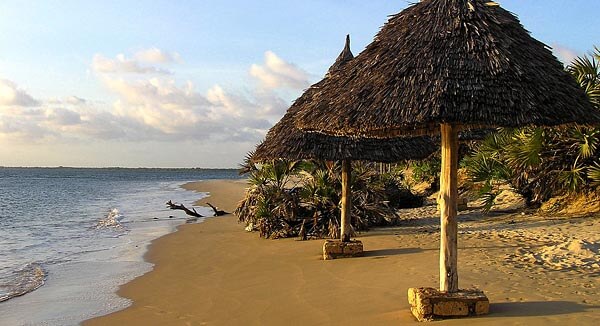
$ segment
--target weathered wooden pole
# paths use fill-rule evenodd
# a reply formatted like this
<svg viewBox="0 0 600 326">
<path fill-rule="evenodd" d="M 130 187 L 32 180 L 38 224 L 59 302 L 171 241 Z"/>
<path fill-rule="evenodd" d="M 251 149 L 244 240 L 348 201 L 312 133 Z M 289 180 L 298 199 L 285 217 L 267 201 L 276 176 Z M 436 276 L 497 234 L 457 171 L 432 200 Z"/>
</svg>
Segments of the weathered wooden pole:
<svg viewBox="0 0 600 326">
<path fill-rule="evenodd" d="M 351 170 L 352 169 L 350 160 L 342 160 L 342 182 L 341 215 L 341 229 L 340 233 L 342 242 L 349 242 L 351 235 L 351 188 L 350 184 Z"/>
<path fill-rule="evenodd" d="M 457 252 L 457 237 L 458 233 L 457 216 L 457 199 L 458 194 L 457 187 L 458 147 L 458 134 L 456 126 L 449 124 L 441 124 L 441 161 L 440 188 L 440 204 L 441 218 L 440 222 L 441 228 L 440 253 L 440 291 L 449 292 L 458 292 Z"/>
</svg>

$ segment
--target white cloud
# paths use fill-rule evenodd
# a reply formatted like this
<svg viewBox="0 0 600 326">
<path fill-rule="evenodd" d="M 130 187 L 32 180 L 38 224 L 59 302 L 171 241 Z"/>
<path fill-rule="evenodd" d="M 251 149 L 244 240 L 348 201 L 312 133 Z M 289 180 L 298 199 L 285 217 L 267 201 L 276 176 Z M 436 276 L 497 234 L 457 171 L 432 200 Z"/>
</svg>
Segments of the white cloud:
<svg viewBox="0 0 600 326">
<path fill-rule="evenodd" d="M 25 91 L 21 89 L 13 82 L 9 80 L 5 79 L 0 79 L 0 106 L 10 106 L 31 107 L 38 106 L 40 103 Z"/>
<path fill-rule="evenodd" d="M 181 86 L 176 85 L 175 81 L 156 78 L 148 80 L 128 81 L 121 79 L 105 79 L 104 81 L 107 87 L 120 97 L 114 104 L 114 114 L 123 117 L 127 117 L 167 134 L 178 134 L 185 133 L 184 128 L 191 128 L 202 120 L 207 120 L 206 115 L 208 101 L 194 90 L 191 82 Z"/>
<path fill-rule="evenodd" d="M 575 59 L 579 56 L 577 52 L 576 51 L 564 46 L 557 44 L 553 44 L 552 48 L 555 56 L 566 65 L 568 65 L 572 63 L 574 59 Z"/>
<path fill-rule="evenodd" d="M 133 74 L 158 74 L 160 75 L 171 74 L 171 71 L 154 66 L 159 65 L 173 63 L 182 63 L 180 55 L 175 52 L 167 52 L 154 47 L 141 50 L 135 53 L 132 58 L 127 58 L 125 54 L 119 54 L 114 58 L 110 58 L 106 57 L 101 54 L 95 54 L 92 60 L 92 68 L 95 72 L 102 73 L 107 73 L 120 74 L 124 73 Z"/>
<path fill-rule="evenodd" d="M 308 86 L 308 74 L 295 66 L 284 61 L 271 52 L 267 52 L 264 64 L 251 66 L 250 74 L 256 78 L 256 83 L 244 92 L 233 92 L 225 87 L 216 84 L 205 91 L 198 90 L 191 81 L 178 80 L 172 75 L 144 73 L 156 72 L 158 68 L 143 66 L 140 62 L 159 63 L 165 60 L 176 60 L 173 54 L 162 58 L 163 52 L 159 50 L 134 55 L 135 59 L 128 59 L 122 54 L 111 60 L 100 55 L 94 55 L 91 68 L 100 73 L 96 75 L 98 81 L 114 98 L 112 103 L 82 98 L 74 95 L 38 101 L 11 83 L 4 81 L 2 85 L 8 85 L 10 91 L 2 92 L 21 95 L 2 96 L 3 103 L 13 103 L 0 110 L 0 140 L 10 144 L 41 144 L 56 146 L 63 144 L 84 144 L 112 143 L 117 147 L 125 143 L 146 146 L 153 141 L 178 146 L 183 143 L 191 143 L 208 148 L 208 143 L 228 144 L 227 146 L 249 150 L 264 137 L 267 131 L 289 106 L 289 102 L 281 97 L 281 93 L 288 93 L 295 97 L 299 89 Z M 12 104 L 17 102 L 38 107 L 23 108 Z M 79 155 L 74 153 L 65 153 L 65 157 Z M 243 157 L 243 152 L 237 156 Z"/>
<path fill-rule="evenodd" d="M 271 91 L 265 91 L 259 89 L 253 95 L 257 103 L 260 103 L 260 107 L 258 108 L 257 113 L 262 116 L 272 117 L 278 119 L 282 117 L 290 105 L 289 101 L 286 101 L 276 93 Z"/>
<path fill-rule="evenodd" d="M 176 62 L 180 63 L 182 61 L 180 55 L 176 52 L 170 53 L 154 47 L 148 49 L 142 50 L 137 52 L 134 56 L 139 61 L 147 63 L 169 63 Z"/>
<path fill-rule="evenodd" d="M 93 70 L 99 73 L 124 73 L 147 74 L 170 74 L 170 72 L 166 70 L 151 66 L 143 66 L 136 60 L 126 58 L 124 54 L 118 54 L 115 59 L 107 58 L 100 54 L 97 54 L 93 56 L 92 65 Z"/>
<path fill-rule="evenodd" d="M 265 54 L 265 60 L 264 65 L 253 64 L 250 69 L 250 74 L 259 80 L 264 88 L 273 89 L 284 87 L 288 87 L 294 89 L 304 89 L 310 85 L 309 74 L 293 64 L 286 62 L 271 51 L 267 51 Z"/>
<path fill-rule="evenodd" d="M 216 119 L 226 116 L 242 117 L 244 115 L 244 111 L 249 111 L 254 112 L 257 110 L 257 106 L 246 98 L 242 96 L 237 96 L 232 94 L 228 94 L 221 86 L 215 85 L 207 91 L 207 100 L 212 104 L 211 116 Z"/>
<path fill-rule="evenodd" d="M 134 121 L 151 129 L 155 137 L 168 137 L 174 139 L 188 139 L 198 137 L 202 139 L 229 139 L 243 137 L 250 141 L 258 141 L 270 126 L 269 122 L 261 115 L 257 113 L 261 105 L 247 98 L 230 94 L 217 85 L 208 90 L 205 96 L 195 90 L 191 81 L 179 86 L 173 79 L 154 78 L 149 80 L 130 81 L 105 79 L 105 85 L 119 95 L 119 100 L 114 103 L 113 112 L 116 116 Z"/>
<path fill-rule="evenodd" d="M 0 111 L 0 136 L 25 139 L 32 142 L 37 142 L 56 133 L 54 131 L 43 126 L 46 120 L 45 110 L 40 108 L 30 108 L 26 109 L 13 107 L 10 107 Z"/>
<path fill-rule="evenodd" d="M 48 120 L 53 123 L 60 126 L 69 126 L 76 125 L 81 123 L 81 118 L 80 114 L 72 110 L 64 109 L 49 108 L 45 110 L 45 114 Z"/>
<path fill-rule="evenodd" d="M 76 96 L 70 96 L 65 99 L 66 103 L 73 105 L 82 105 L 87 103 L 88 102 L 84 99 Z"/>
<path fill-rule="evenodd" d="M 86 99 L 75 96 L 67 96 L 69 97 L 61 98 L 51 98 L 45 101 L 46 104 L 57 105 L 68 105 L 79 106 L 88 104 Z"/>
<path fill-rule="evenodd" d="M 130 103 L 137 104 L 151 102 L 156 102 L 167 105 L 180 105 L 193 106 L 207 103 L 206 99 L 196 92 L 192 83 L 188 81 L 182 86 L 177 85 L 174 79 L 160 78 L 154 78 L 131 81 L 120 78 L 103 78 L 104 84 L 115 93 Z"/>
</svg>

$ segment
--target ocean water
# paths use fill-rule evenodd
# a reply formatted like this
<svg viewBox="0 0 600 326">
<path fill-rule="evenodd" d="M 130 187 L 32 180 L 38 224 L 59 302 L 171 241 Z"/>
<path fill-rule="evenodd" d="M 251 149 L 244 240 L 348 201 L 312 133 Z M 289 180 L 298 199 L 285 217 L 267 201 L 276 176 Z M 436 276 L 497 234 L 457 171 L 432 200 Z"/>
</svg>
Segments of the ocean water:
<svg viewBox="0 0 600 326">
<path fill-rule="evenodd" d="M 191 221 L 183 212 L 166 209 L 165 203 L 169 200 L 191 206 L 202 194 L 183 190 L 180 185 L 190 181 L 238 178 L 236 170 L 188 169 L 86 169 L 64 168 L 0 168 L 0 325 L 75 325 L 88 318 L 112 312 L 125 307 L 131 302 L 114 294 L 118 286 L 150 270 L 152 265 L 143 261 L 143 255 L 150 241 L 174 230 L 177 225 Z M 210 208 L 197 208 L 199 214 L 212 216 Z"/>
</svg>

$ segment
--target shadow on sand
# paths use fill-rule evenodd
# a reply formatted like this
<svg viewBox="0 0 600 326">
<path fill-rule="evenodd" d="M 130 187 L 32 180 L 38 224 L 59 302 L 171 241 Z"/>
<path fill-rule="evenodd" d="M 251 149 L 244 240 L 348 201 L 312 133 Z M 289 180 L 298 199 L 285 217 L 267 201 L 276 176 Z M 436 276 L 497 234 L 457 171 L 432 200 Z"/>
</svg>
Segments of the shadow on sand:
<svg viewBox="0 0 600 326">
<path fill-rule="evenodd" d="M 400 255 L 418 253 L 428 250 L 429 249 L 413 248 L 398 248 L 396 249 L 384 249 L 378 250 L 364 251 L 364 257 L 370 257 L 383 258 L 387 256 Z"/>
<path fill-rule="evenodd" d="M 578 313 L 585 312 L 591 309 L 598 309 L 600 306 L 583 305 L 575 302 L 563 301 L 533 301 L 531 302 L 515 302 L 493 303 L 490 306 L 490 317 L 515 317 L 538 316 L 563 315 L 563 314 Z"/>
</svg>

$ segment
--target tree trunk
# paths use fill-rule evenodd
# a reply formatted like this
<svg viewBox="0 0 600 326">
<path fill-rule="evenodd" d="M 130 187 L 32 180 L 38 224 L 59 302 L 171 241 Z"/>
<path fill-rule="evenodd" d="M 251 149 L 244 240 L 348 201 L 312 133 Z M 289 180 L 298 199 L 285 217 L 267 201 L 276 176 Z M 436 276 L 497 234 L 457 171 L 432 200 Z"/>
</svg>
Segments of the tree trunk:
<svg viewBox="0 0 600 326">
<path fill-rule="evenodd" d="M 352 169 L 350 160 L 342 160 L 342 187 L 341 210 L 341 229 L 340 233 L 342 242 L 349 242 L 351 235 L 352 231 L 351 226 L 351 189 L 350 185 L 351 169 Z"/>
<path fill-rule="evenodd" d="M 458 292 L 457 254 L 457 236 L 458 232 L 457 219 L 457 177 L 458 155 L 458 136 L 457 127 L 450 124 L 442 124 L 441 127 L 442 158 L 440 180 L 440 204 L 441 218 L 440 222 L 441 226 L 440 255 L 440 291 L 451 292 Z"/>
</svg>

